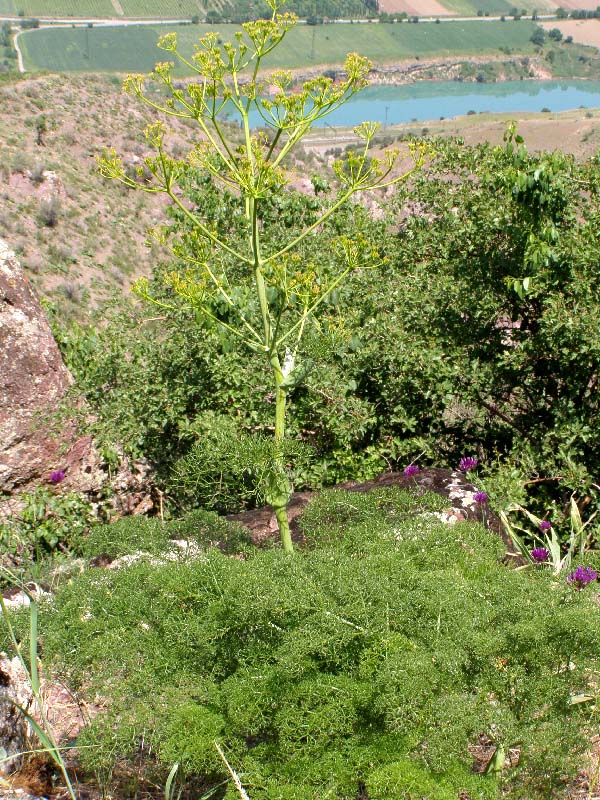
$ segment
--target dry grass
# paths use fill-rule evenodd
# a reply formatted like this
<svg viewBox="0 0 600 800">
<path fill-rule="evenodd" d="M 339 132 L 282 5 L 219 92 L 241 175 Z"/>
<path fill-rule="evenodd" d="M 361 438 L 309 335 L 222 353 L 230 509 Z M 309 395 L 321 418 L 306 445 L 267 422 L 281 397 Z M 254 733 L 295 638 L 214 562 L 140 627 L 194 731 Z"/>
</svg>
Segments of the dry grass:
<svg viewBox="0 0 600 800">
<path fill-rule="evenodd" d="M 130 191 L 115 183 L 103 180 L 97 173 L 95 158 L 106 146 L 114 146 L 128 165 L 135 166 L 146 152 L 142 129 L 152 117 L 145 108 L 121 91 L 118 79 L 95 75 L 74 77 L 52 76 L 33 78 L 0 87 L 0 236 L 16 251 L 40 294 L 56 301 L 61 314 L 85 317 L 89 305 L 115 289 L 126 291 L 133 277 L 149 273 L 161 252 L 145 247 L 146 229 L 164 220 L 164 200 L 159 196 Z M 600 112 L 580 111 L 557 114 L 519 114 L 519 128 L 532 149 L 563 148 L 581 158 L 594 154 L 600 145 Z M 458 119 L 399 126 L 384 132 L 394 137 L 406 132 L 420 134 L 425 127 L 432 134 L 462 136 L 468 144 L 483 141 L 501 142 L 507 115 L 481 114 Z M 353 137 L 352 131 L 316 130 L 306 152 L 318 157 L 330 148 L 346 145 Z M 191 140 L 192 130 L 185 124 L 175 121 L 173 142 L 182 153 Z M 44 113 L 48 127 L 43 146 L 36 145 L 35 119 Z M 57 215 L 50 226 L 40 213 L 54 196 Z"/>
<path fill-rule="evenodd" d="M 456 13 L 446 8 L 437 0 L 407 0 L 381 0 L 378 10 L 392 14 L 405 12 L 410 16 L 429 16 L 436 17 L 449 16 Z"/>
<path fill-rule="evenodd" d="M 573 41 L 581 44 L 600 48 L 600 19 L 591 19 L 589 20 L 557 20 L 541 23 L 546 30 L 557 28 L 562 32 L 564 37 L 573 36 Z M 580 8 L 595 9 L 598 3 L 597 0 L 573 0 L 573 2 L 565 2 L 563 7 L 571 9 Z"/>
<path fill-rule="evenodd" d="M 65 312 L 78 314 L 87 305 L 89 297 L 98 298 L 116 287 L 126 287 L 132 276 L 146 273 L 160 253 L 145 246 L 146 230 L 163 219 L 164 200 L 159 196 L 143 195 L 102 179 L 98 174 L 95 159 L 106 147 L 114 146 L 132 168 L 147 153 L 142 131 L 151 116 L 138 102 L 120 92 L 120 81 L 96 76 L 73 78 L 47 76 L 0 87 L 0 210 L 0 234 L 16 252 L 41 293 L 56 300 Z M 47 119 L 48 128 L 42 147 L 36 143 L 35 121 L 42 113 Z M 181 144 L 188 131 L 179 124 L 174 140 Z"/>
</svg>

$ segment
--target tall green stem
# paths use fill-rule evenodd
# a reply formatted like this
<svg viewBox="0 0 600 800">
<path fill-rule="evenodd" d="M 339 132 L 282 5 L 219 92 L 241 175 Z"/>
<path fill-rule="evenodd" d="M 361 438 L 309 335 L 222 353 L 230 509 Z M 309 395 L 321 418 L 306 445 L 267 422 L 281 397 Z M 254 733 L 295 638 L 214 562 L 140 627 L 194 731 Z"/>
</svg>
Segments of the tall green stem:
<svg viewBox="0 0 600 800">
<path fill-rule="evenodd" d="M 286 552 L 293 553 L 293 547 L 287 512 L 287 507 L 291 492 L 290 482 L 286 471 L 284 442 L 285 434 L 286 392 L 282 385 L 284 378 L 275 343 L 271 315 L 267 298 L 260 244 L 260 232 L 258 220 L 257 201 L 251 196 L 247 201 L 247 212 L 251 221 L 251 247 L 253 256 L 255 281 L 263 325 L 265 351 L 272 369 L 275 383 L 276 409 L 272 484 L 269 488 L 267 500 L 274 510 L 283 547 Z"/>
<path fill-rule="evenodd" d="M 287 507 L 291 492 L 290 482 L 286 471 L 284 443 L 285 433 L 286 391 L 282 387 L 283 375 L 278 356 L 275 352 L 271 357 L 270 361 L 275 379 L 276 396 L 274 468 L 276 487 L 272 500 L 272 505 L 277 521 L 283 547 L 286 552 L 293 553 L 293 547 L 287 511 Z"/>
</svg>

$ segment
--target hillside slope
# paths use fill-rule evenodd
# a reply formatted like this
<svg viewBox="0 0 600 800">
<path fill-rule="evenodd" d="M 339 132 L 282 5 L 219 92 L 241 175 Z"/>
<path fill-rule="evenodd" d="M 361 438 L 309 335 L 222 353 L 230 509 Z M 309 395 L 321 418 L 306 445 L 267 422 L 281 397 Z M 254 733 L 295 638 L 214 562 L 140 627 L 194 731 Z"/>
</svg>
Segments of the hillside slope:
<svg viewBox="0 0 600 800">
<path fill-rule="evenodd" d="M 99 177 L 95 157 L 112 145 L 133 170 L 147 152 L 142 129 L 153 118 L 152 111 L 121 91 L 119 77 L 86 75 L 30 78 L 0 87 L 0 235 L 16 252 L 41 296 L 54 301 L 64 315 L 85 316 L 86 308 L 116 288 L 127 289 L 133 277 L 149 272 L 161 252 L 145 245 L 147 229 L 163 220 L 166 205 L 162 196 L 133 191 Z M 570 150 L 582 158 L 596 152 L 600 143 L 598 112 L 580 111 L 561 114 L 524 115 L 523 129 L 533 149 L 553 149 L 568 144 Z M 429 124 L 430 133 L 461 135 L 470 143 L 487 139 L 500 140 L 505 117 L 484 115 Z M 194 126 L 173 119 L 173 152 L 181 154 L 198 138 Z M 319 153 L 352 139 L 350 132 L 320 131 L 314 133 L 314 153 Z M 422 124 L 389 129 L 388 135 L 400 135 L 403 131 L 422 132 Z"/>
</svg>

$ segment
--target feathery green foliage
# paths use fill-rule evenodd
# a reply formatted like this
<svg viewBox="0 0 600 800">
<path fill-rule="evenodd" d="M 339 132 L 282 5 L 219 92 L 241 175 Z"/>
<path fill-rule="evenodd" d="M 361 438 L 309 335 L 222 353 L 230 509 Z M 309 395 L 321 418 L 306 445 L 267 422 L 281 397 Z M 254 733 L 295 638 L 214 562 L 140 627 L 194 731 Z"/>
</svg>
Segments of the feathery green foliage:
<svg viewBox="0 0 600 800">
<path fill-rule="evenodd" d="M 574 591 L 545 572 L 516 572 L 498 564 L 504 550 L 499 538 L 475 524 L 444 525 L 434 516 L 439 500 L 392 490 L 368 495 L 325 493 L 316 498 L 303 520 L 310 547 L 291 560 L 278 550 L 255 551 L 238 561 L 211 549 L 196 560 L 160 566 L 146 562 L 111 571 L 90 571 L 63 588 L 41 620 L 45 657 L 57 659 L 70 680 L 106 696 L 110 703 L 81 738 L 95 747 L 81 751 L 89 767 L 109 770 L 116 759 L 134 755 L 143 736 L 166 773 L 176 761 L 187 776 L 203 776 L 216 786 L 228 777 L 213 742 L 219 743 L 252 800 L 354 800 L 361 788 L 369 800 L 405 800 L 422 796 L 446 800 L 462 791 L 479 800 L 498 798 L 502 790 L 529 800 L 548 798 L 576 768 L 578 754 L 585 748 L 590 703 L 571 704 L 571 697 L 588 692 L 598 670 L 600 610 L 586 593 Z M 485 739 L 489 774 L 473 774 L 474 755 Z M 513 747 L 511 766 L 499 771 Z"/>
</svg>

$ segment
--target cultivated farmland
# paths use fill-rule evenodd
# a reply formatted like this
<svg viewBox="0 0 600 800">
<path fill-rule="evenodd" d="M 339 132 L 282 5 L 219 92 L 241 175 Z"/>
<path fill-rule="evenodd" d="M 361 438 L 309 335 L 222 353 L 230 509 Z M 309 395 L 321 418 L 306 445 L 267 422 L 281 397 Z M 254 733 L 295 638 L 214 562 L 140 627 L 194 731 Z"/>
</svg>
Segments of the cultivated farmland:
<svg viewBox="0 0 600 800">
<path fill-rule="evenodd" d="M 0 15 L 15 15 L 22 12 L 27 17 L 105 18 L 118 17 L 127 18 L 172 19 L 198 17 L 203 20 L 208 11 L 214 11 L 228 19 L 239 20 L 254 18 L 268 12 L 268 7 L 263 0 L 0 0 Z M 509 16 L 516 7 L 522 13 L 553 13 L 560 5 L 569 10 L 580 9 L 595 9 L 599 0 L 522 0 L 518 2 L 511 0 L 379 0 L 378 10 L 390 13 L 406 13 L 410 16 L 431 17 L 458 16 Z M 364 0 L 288 0 L 287 9 L 294 11 L 302 18 L 313 16 L 336 18 L 358 18 L 368 16 L 372 11 Z"/>
<path fill-rule="evenodd" d="M 215 11 L 233 19 L 251 19 L 269 12 L 268 4 L 261 0 L 170 0 L 0 0 L 0 14 L 15 15 L 21 11 L 27 17 L 105 18 L 110 17 L 165 19 L 190 19 L 196 15 L 203 20 L 208 11 Z M 303 18 L 313 15 L 324 17 L 365 17 L 368 8 L 363 0 L 289 0 L 287 10 L 293 11 Z M 435 0 L 415 0 L 415 14 L 430 13 L 425 9 L 421 10 L 421 5 L 434 3 L 444 13 L 443 7 Z"/>
<path fill-rule="evenodd" d="M 547 31 L 557 27 L 565 37 L 571 36 L 575 42 L 586 45 L 600 48 L 600 20 L 596 19 L 588 20 L 569 20 L 553 21 L 550 23 L 543 23 L 542 25 Z"/>
<path fill-rule="evenodd" d="M 379 0 L 379 11 L 391 14 L 400 14 L 403 12 L 410 16 L 428 16 L 439 17 L 452 15 L 454 12 L 449 10 L 437 0 Z"/>
<path fill-rule="evenodd" d="M 194 15 L 200 15 L 203 19 L 205 12 L 205 6 L 203 6 L 196 0 L 119 0 L 125 16 L 134 17 L 163 17 L 167 18 L 180 17 L 190 17 Z M 211 8 L 213 4 L 209 2 L 206 6 Z"/>
<path fill-rule="evenodd" d="M 524 55 L 535 50 L 529 39 L 536 27 L 535 23 L 523 20 L 518 22 L 471 21 L 440 24 L 424 23 L 301 26 L 293 30 L 286 39 L 286 48 L 277 51 L 277 57 L 267 61 L 268 66 L 294 69 L 343 63 L 348 52 L 358 52 L 370 58 L 377 64 L 390 63 L 417 57 L 446 56 L 459 54 L 474 55 L 499 52 L 500 48 L 509 48 Z M 23 33 L 19 39 L 27 70 L 141 72 L 149 71 L 156 60 L 164 60 L 165 54 L 156 48 L 157 38 L 170 30 L 177 30 L 182 50 L 190 54 L 199 36 L 216 28 L 203 26 L 158 26 L 42 29 Z M 231 38 L 237 26 L 221 25 L 218 29 L 225 39 Z"/>
<path fill-rule="evenodd" d="M 553 13 L 561 2 L 553 0 L 523 0 L 523 2 L 512 2 L 512 0 L 441 0 L 450 13 L 465 16 L 487 15 L 492 16 L 508 16 L 516 8 L 522 13 L 530 14 L 535 11 L 539 13 Z M 581 0 L 573 0 L 574 3 Z"/>
<path fill-rule="evenodd" d="M 28 17 L 71 17 L 75 18 L 128 16 L 135 17 L 159 17 L 164 16 L 168 18 L 204 13 L 204 9 L 194 0 L 145 0 L 0 0 L 0 14 L 16 14 L 21 12 Z"/>
<path fill-rule="evenodd" d="M 8 14 L 16 14 L 21 12 L 28 17 L 112 17 L 117 16 L 113 3 L 109 0 L 0 0 L 0 12 Z"/>
</svg>

